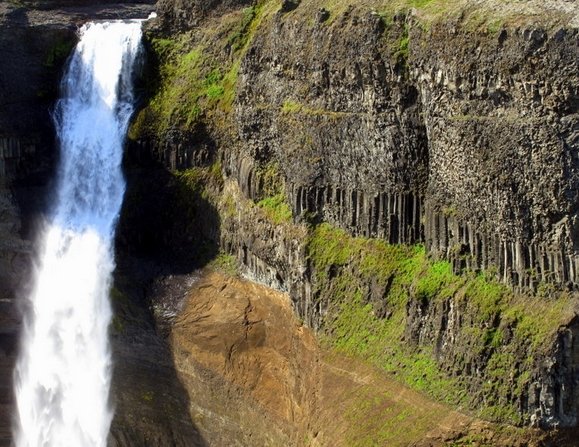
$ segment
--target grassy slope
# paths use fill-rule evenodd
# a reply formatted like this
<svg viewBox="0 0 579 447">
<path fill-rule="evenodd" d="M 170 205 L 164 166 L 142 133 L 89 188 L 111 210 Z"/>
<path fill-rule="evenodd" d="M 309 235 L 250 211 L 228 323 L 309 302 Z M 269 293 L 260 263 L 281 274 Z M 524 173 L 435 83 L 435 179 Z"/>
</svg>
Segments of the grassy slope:
<svg viewBox="0 0 579 447">
<path fill-rule="evenodd" d="M 308 247 L 315 274 L 314 278 L 321 300 L 326 302 L 329 309 L 323 334 L 327 343 L 341 352 L 362 357 L 383 369 L 394 374 L 406 384 L 439 400 L 461 406 L 471 407 L 480 405 L 480 397 L 470 393 L 473 380 L 450 376 L 440 370 L 433 354 L 435 339 L 414 350 L 404 339 L 408 305 L 410 298 L 425 307 L 451 301 L 460 309 L 463 325 L 457 329 L 461 342 L 454 353 L 454 363 L 459 369 L 481 357 L 487 359 L 483 383 L 484 405 L 480 406 L 479 416 L 518 423 L 522 420 L 512 402 L 530 383 L 532 370 L 540 357 L 552 345 L 559 326 L 568 322 L 573 316 L 573 299 L 563 293 L 558 300 L 517 296 L 510 289 L 484 274 L 468 273 L 456 276 L 448 262 L 429 260 L 421 246 L 393 246 L 378 240 L 351 237 L 341 230 L 322 224 L 312 231 Z M 377 303 L 369 299 L 370 286 L 387 289 L 383 300 L 387 310 L 376 308 Z"/>
</svg>

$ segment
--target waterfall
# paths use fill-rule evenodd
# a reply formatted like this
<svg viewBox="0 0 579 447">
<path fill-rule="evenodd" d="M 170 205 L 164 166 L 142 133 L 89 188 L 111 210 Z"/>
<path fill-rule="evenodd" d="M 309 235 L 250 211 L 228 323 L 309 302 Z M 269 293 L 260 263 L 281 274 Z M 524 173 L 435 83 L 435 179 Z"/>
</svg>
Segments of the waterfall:
<svg viewBox="0 0 579 447">
<path fill-rule="evenodd" d="M 124 138 L 133 108 L 132 74 L 140 53 L 141 21 L 88 23 L 80 29 L 80 40 L 70 60 L 62 82 L 62 97 L 56 105 L 55 122 L 61 150 L 53 208 L 43 235 L 33 289 L 29 296 L 23 329 L 21 350 L 15 370 L 15 389 L 17 409 L 14 437 L 16 447 L 105 447 L 113 413 L 109 400 L 111 373 L 111 355 L 108 338 L 108 330 L 112 312 L 109 301 L 109 292 L 114 264 L 114 231 L 126 185 L 121 169 Z"/>
</svg>

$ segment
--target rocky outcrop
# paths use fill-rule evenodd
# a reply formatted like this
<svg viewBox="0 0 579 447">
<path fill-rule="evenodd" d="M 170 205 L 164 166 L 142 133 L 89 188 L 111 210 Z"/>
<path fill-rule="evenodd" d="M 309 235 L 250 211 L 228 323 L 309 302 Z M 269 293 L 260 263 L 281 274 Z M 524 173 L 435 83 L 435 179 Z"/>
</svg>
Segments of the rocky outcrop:
<svg viewBox="0 0 579 447">
<path fill-rule="evenodd" d="M 417 45 L 410 61 L 412 76 L 416 78 L 421 97 L 424 103 L 424 119 L 428 126 L 430 171 L 425 208 L 425 235 L 428 248 L 434 253 L 452 257 L 454 249 L 470 267 L 497 268 L 499 276 L 520 286 L 535 286 L 542 281 L 577 285 L 577 201 L 576 152 L 579 141 L 577 74 L 578 29 L 503 29 L 493 35 L 472 38 L 460 32 L 452 34 L 440 28 L 431 30 L 428 51 Z"/>
<path fill-rule="evenodd" d="M 575 221 L 577 122 L 577 28 L 560 26 L 510 25 L 473 29 L 468 14 L 462 21 L 434 23 L 424 32 L 419 13 L 389 16 L 364 9 L 346 8 L 343 13 L 324 20 L 313 20 L 314 11 L 303 6 L 289 14 L 273 13 L 255 36 L 241 62 L 235 109 L 235 148 L 225 153 L 225 170 L 235 176 L 252 199 L 260 195 L 254 180 L 263 161 L 277 163 L 286 185 L 286 194 L 296 218 L 313 215 L 358 235 L 382 238 L 393 243 L 424 242 L 431 255 L 452 260 L 457 269 L 495 269 L 499 278 L 518 287 L 535 290 L 544 281 L 572 288 L 576 286 L 577 259 Z M 185 20 L 180 28 L 197 23 Z M 168 24 L 174 11 L 166 15 Z"/>
<path fill-rule="evenodd" d="M 186 30 L 198 25 L 208 16 L 218 16 L 226 11 L 245 6 L 251 6 L 257 2 L 254 0 L 195 0 L 191 1 L 183 0 L 158 0 L 157 7 L 160 17 L 160 25 L 165 31 Z"/>
</svg>

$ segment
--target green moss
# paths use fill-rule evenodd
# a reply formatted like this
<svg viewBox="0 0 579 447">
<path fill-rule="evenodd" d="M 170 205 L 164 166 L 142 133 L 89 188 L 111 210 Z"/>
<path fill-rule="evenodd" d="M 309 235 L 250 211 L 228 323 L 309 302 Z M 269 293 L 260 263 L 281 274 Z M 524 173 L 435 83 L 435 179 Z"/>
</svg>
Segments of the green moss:
<svg viewBox="0 0 579 447">
<path fill-rule="evenodd" d="M 505 285 L 498 282 L 492 278 L 487 277 L 484 273 L 482 273 L 470 278 L 466 287 L 464 298 L 471 306 L 475 307 L 476 320 L 480 323 L 485 323 L 494 319 L 505 309 L 507 302 L 512 296 L 509 289 Z"/>
<path fill-rule="evenodd" d="M 398 62 L 406 66 L 409 55 L 409 45 L 410 41 L 409 30 L 409 26 L 406 24 L 404 24 L 398 40 L 395 46 L 395 50 L 393 56 Z"/>
<path fill-rule="evenodd" d="M 344 418 L 348 423 L 345 429 L 346 445 L 353 447 L 382 446 L 407 446 L 413 444 L 416 439 L 422 438 L 434 422 L 431 415 L 421 410 L 417 411 L 412 411 L 406 402 L 398 402 L 390 392 L 377 392 L 378 390 L 365 386 L 358 390 L 352 404 L 344 411 Z"/>
<path fill-rule="evenodd" d="M 181 171 L 177 171 L 173 173 L 174 176 L 177 181 L 183 188 L 183 189 L 192 193 L 200 193 L 204 190 L 204 185 L 203 180 L 206 172 L 203 168 L 196 167 Z"/>
<path fill-rule="evenodd" d="M 446 261 L 439 261 L 441 262 L 427 263 L 425 266 L 425 270 L 422 274 L 418 276 L 415 287 L 415 294 L 418 299 L 428 300 L 434 298 L 447 298 L 453 294 L 456 290 L 449 286 L 456 280 L 452 271 L 452 265 Z M 448 293 L 443 293 L 444 291 Z"/>
<path fill-rule="evenodd" d="M 256 169 L 256 175 L 259 179 L 260 191 L 256 204 L 264 213 L 269 220 L 276 224 L 291 222 L 292 216 L 292 212 L 291 208 L 287 202 L 284 186 L 284 181 L 279 169 L 279 165 L 275 162 L 270 162 L 261 166 Z"/>
<path fill-rule="evenodd" d="M 176 44 L 177 44 L 175 40 L 166 38 L 153 38 L 151 41 L 152 46 L 157 54 L 164 55 L 174 51 Z"/>
<path fill-rule="evenodd" d="M 302 110 L 303 106 L 302 104 L 290 100 L 286 100 L 283 104 L 281 110 L 284 113 L 298 113 Z"/>
<path fill-rule="evenodd" d="M 231 276 L 237 276 L 239 269 L 238 263 L 235 257 L 230 254 L 220 252 L 208 265 L 213 268 L 227 274 Z"/>
<path fill-rule="evenodd" d="M 314 274 L 314 296 L 327 307 L 322 340 L 338 351 L 363 358 L 391 373 L 410 386 L 440 400 L 459 405 L 481 404 L 469 390 L 470 383 L 449 377 L 440 369 L 433 355 L 434 343 L 415 348 L 402 341 L 405 336 L 407 307 L 412 297 L 413 305 L 428 306 L 452 299 L 459 308 L 463 323 L 458 336 L 467 352 L 456 352 L 455 366 L 486 358 L 484 381 L 485 404 L 481 413 L 484 417 L 520 424 L 521 417 L 513 404 L 513 396 L 519 396 L 529 383 L 536 356 L 551 345 L 558 328 L 572 317 L 572 304 L 569 297 L 561 296 L 556 300 L 517 296 L 507 287 L 488 275 L 471 273 L 456 275 L 447 261 L 433 261 L 427 258 L 423 247 L 392 246 L 382 241 L 351 237 L 344 231 L 322 223 L 313 229 L 307 248 Z M 387 308 L 387 312 L 376 313 L 376 299 Z M 384 293 L 372 298 L 372 289 L 384 287 Z M 505 345 L 505 333 L 511 334 Z"/>
<path fill-rule="evenodd" d="M 214 100 L 223 97 L 225 91 L 223 86 L 219 85 L 212 85 L 207 88 L 207 92 L 206 93 L 208 98 Z"/>
<path fill-rule="evenodd" d="M 518 338 L 526 340 L 533 351 L 540 351 L 546 348 L 554 333 L 564 321 L 572 317 L 573 298 L 565 293 L 556 298 L 544 299 L 536 297 L 532 298 L 528 297 L 522 298 L 515 300 L 509 306 L 505 306 L 503 313 L 503 318 L 510 321 L 514 327 L 514 335 Z"/>
<path fill-rule="evenodd" d="M 456 206 L 452 205 L 450 205 L 442 208 L 442 213 L 447 217 L 453 217 L 457 215 L 457 211 Z"/>
<path fill-rule="evenodd" d="M 265 198 L 258 202 L 257 206 L 262 209 L 271 221 L 276 224 L 280 224 L 286 222 L 290 222 L 292 217 L 292 211 L 287 202 L 284 194 L 281 193 L 274 196 Z"/>
<path fill-rule="evenodd" d="M 284 180 L 278 164 L 277 162 L 270 162 L 257 167 L 256 174 L 259 178 L 261 198 L 265 198 L 280 195 L 284 196 Z"/>
<path fill-rule="evenodd" d="M 421 8 L 431 3 L 434 0 L 410 0 L 410 4 L 412 7 Z"/>
<path fill-rule="evenodd" d="M 171 38 L 152 38 L 149 45 L 153 55 L 154 68 L 149 81 L 150 100 L 148 105 L 136 115 L 129 131 L 129 138 L 136 139 L 149 135 L 160 137 L 169 129 L 194 130 L 200 122 L 221 112 L 229 113 L 234 100 L 240 63 L 249 46 L 266 10 L 261 3 L 243 11 L 238 22 L 227 37 L 222 34 L 232 25 L 225 22 L 214 29 L 204 29 L 205 35 L 201 38 L 193 38 L 190 33 L 177 34 Z M 234 50 L 230 58 L 224 57 L 225 53 L 230 53 L 229 49 Z M 225 117 L 214 123 L 227 124 Z"/>
<path fill-rule="evenodd" d="M 142 400 L 146 402 L 152 402 L 154 399 L 154 392 L 152 391 L 146 391 L 142 393 Z"/>
<path fill-rule="evenodd" d="M 222 185 L 223 181 L 222 166 L 220 161 L 219 160 L 210 165 L 208 169 L 208 174 L 211 179 L 218 185 Z"/>
<path fill-rule="evenodd" d="M 200 99 L 206 95 L 208 88 L 213 88 L 213 84 L 207 84 L 202 75 L 202 46 L 187 50 L 187 41 L 186 36 L 180 36 L 178 40 L 162 39 L 153 39 L 151 45 L 155 52 L 158 60 L 158 87 L 150 101 L 148 109 L 138 115 L 133 128 L 139 123 L 137 130 L 132 129 L 130 133 L 134 138 L 141 132 L 140 126 L 147 125 L 153 128 L 154 132 L 161 133 L 170 127 L 191 127 L 201 115 L 201 108 Z"/>
<path fill-rule="evenodd" d="M 221 172 L 221 165 L 218 161 L 207 167 L 195 167 L 180 171 L 173 171 L 173 175 L 178 193 L 185 210 L 191 208 L 191 213 L 193 213 L 194 204 L 191 203 L 191 199 L 197 197 L 205 200 L 209 199 L 212 189 L 220 189 L 223 184 L 223 180 Z"/>
<path fill-rule="evenodd" d="M 401 287 L 397 288 L 398 297 L 390 296 L 392 300 L 390 308 L 392 315 L 388 318 L 376 318 L 372 304 L 364 301 L 362 290 L 357 279 L 349 273 L 343 273 L 332 279 L 331 294 L 335 300 L 340 300 L 330 312 L 333 316 L 326 328 L 324 340 L 340 352 L 350 355 L 355 355 L 369 360 L 386 371 L 396 375 L 401 381 L 413 388 L 427 393 L 440 400 L 457 404 L 463 402 L 465 391 L 461 389 L 456 380 L 447 377 L 438 368 L 429 349 L 414 351 L 406 347 L 401 342 L 405 327 L 404 309 L 408 296 Z"/>
<path fill-rule="evenodd" d="M 500 19 L 496 19 L 491 21 L 487 24 L 487 32 L 492 35 L 494 35 L 498 33 L 501 29 L 503 25 L 502 20 Z"/>
<path fill-rule="evenodd" d="M 233 51 L 239 51 L 245 47 L 250 39 L 251 35 L 251 25 L 258 13 L 260 7 L 254 6 L 243 9 L 242 20 L 228 38 L 228 43 Z"/>
</svg>

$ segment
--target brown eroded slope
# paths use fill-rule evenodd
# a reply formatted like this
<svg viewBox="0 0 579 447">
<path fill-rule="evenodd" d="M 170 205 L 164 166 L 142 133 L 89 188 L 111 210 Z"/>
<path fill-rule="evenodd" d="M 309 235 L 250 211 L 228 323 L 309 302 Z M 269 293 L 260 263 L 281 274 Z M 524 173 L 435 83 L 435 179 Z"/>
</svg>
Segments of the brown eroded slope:
<svg viewBox="0 0 579 447">
<path fill-rule="evenodd" d="M 296 319 L 286 295 L 260 285 L 212 271 L 204 271 L 188 293 L 181 310 L 170 330 L 170 339 L 177 372 L 189 395 L 191 417 L 209 445 L 250 445 L 359 446 L 382 445 L 395 446 L 482 445 L 505 446 L 546 446 L 539 432 L 492 425 L 457 412 L 399 384 L 396 380 L 356 359 L 348 358 L 326 351 L 316 340 L 313 333 Z"/>
</svg>

